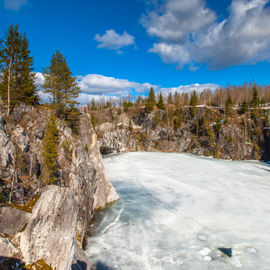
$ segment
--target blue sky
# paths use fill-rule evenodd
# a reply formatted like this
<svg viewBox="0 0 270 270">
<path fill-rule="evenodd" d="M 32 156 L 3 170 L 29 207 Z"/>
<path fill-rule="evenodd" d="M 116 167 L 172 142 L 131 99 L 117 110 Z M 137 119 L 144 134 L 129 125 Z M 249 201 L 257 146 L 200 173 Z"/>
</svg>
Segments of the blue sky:
<svg viewBox="0 0 270 270">
<path fill-rule="evenodd" d="M 246 82 L 254 81 L 260 84 L 270 84 L 270 12 L 268 0 L 150 0 L 56 0 L 39 1 L 35 0 L 0 0 L 0 34 L 7 30 L 10 24 L 18 24 L 21 31 L 26 32 L 34 59 L 34 68 L 36 72 L 42 72 L 42 68 L 48 66 L 52 54 L 58 49 L 66 57 L 72 72 L 77 76 L 83 92 L 79 101 L 85 102 L 94 95 L 124 96 L 131 92 L 138 94 L 145 94 L 151 85 L 162 92 L 175 91 L 188 91 L 193 89 L 214 88 L 218 85 L 240 85 Z M 42 81 L 42 77 L 39 73 L 39 80 Z"/>
</svg>

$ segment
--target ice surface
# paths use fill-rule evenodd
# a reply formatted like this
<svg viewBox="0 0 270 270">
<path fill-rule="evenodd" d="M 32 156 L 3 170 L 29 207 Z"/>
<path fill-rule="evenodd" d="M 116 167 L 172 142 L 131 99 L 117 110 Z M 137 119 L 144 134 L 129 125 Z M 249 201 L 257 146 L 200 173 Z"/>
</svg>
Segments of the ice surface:
<svg viewBox="0 0 270 270">
<path fill-rule="evenodd" d="M 92 260 L 111 269 L 170 270 L 181 269 L 185 270 L 232 269 L 270 269 L 270 166 L 264 163 L 256 162 L 242 162 L 217 160 L 184 154 L 150 153 L 130 153 L 109 157 L 104 160 L 107 174 L 122 199 L 106 209 L 99 212 L 96 217 L 97 227 L 96 233 L 88 239 L 87 253 Z M 232 248 L 232 257 L 223 256 L 218 249 L 220 247 Z"/>
</svg>

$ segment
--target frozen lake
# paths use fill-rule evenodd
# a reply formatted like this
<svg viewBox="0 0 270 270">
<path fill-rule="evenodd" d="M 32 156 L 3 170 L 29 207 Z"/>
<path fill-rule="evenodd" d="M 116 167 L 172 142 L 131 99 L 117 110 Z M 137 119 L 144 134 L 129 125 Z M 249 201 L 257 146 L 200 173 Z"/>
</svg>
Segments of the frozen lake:
<svg viewBox="0 0 270 270">
<path fill-rule="evenodd" d="M 107 175 L 115 187 L 122 200 L 98 212 L 96 216 L 97 228 L 95 234 L 88 239 L 87 253 L 93 262 L 96 262 L 100 269 L 116 269 L 127 270 L 131 269 L 148 270 L 154 269 L 166 270 L 243 269 L 270 269 L 270 166 L 259 162 L 244 162 L 217 160 L 184 154 L 158 153 L 130 153 L 109 157 L 104 160 Z M 217 248 L 231 248 L 231 258 L 225 255 Z"/>
</svg>

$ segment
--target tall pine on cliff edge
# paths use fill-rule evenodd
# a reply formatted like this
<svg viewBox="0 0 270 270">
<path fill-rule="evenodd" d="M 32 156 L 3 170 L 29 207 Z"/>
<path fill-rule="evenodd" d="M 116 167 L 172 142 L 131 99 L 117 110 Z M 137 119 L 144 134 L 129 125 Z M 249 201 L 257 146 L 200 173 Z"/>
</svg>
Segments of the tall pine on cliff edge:
<svg viewBox="0 0 270 270">
<path fill-rule="evenodd" d="M 29 43 L 24 33 L 20 33 L 17 25 L 15 26 L 11 25 L 0 42 L 0 94 L 2 99 L 7 105 L 7 114 L 9 115 L 12 108 L 20 102 L 23 102 L 27 104 L 38 104 L 38 97 L 35 84 L 35 75 L 33 72 L 33 59 L 30 55 Z"/>
<path fill-rule="evenodd" d="M 78 122 L 79 112 L 75 105 L 79 104 L 74 100 L 79 96 L 80 90 L 75 77 L 73 77 L 71 72 L 67 64 L 66 58 L 57 50 L 55 54 L 53 54 L 50 64 L 44 71 L 45 80 L 43 86 L 45 93 L 49 94 L 51 98 L 51 102 L 53 106 L 56 110 L 57 117 L 66 120 L 71 128 L 76 133 L 79 131 L 77 126 Z"/>
</svg>

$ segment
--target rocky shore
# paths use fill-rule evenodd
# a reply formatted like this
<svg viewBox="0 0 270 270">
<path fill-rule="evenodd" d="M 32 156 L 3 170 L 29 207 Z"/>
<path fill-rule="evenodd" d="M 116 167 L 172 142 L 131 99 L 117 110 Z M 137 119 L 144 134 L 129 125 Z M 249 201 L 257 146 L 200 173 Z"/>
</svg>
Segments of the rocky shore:
<svg viewBox="0 0 270 270">
<path fill-rule="evenodd" d="M 103 154 L 127 152 L 130 151 L 150 151 L 173 152 L 183 152 L 198 155 L 212 156 L 216 158 L 238 160 L 270 160 L 270 129 L 265 128 L 270 124 L 265 121 L 263 117 L 256 119 L 248 118 L 248 116 L 240 115 L 230 119 L 225 123 L 222 121 L 220 129 L 217 131 L 215 127 L 215 120 L 220 114 L 215 110 L 210 111 L 212 119 L 206 126 L 197 128 L 200 124 L 198 120 L 198 125 L 191 116 L 188 108 L 183 110 L 186 120 L 177 127 L 163 125 L 157 122 L 157 114 L 159 119 L 166 118 L 166 111 L 158 111 L 148 114 L 143 111 L 123 113 L 119 115 L 115 114 L 116 124 L 108 121 L 96 126 L 100 148 Z M 197 119 L 202 119 L 206 112 L 206 108 L 199 108 Z"/>
<path fill-rule="evenodd" d="M 74 135 L 71 130 L 61 121 L 57 122 L 59 133 L 59 142 L 57 147 L 59 170 L 59 180 L 53 185 L 45 184 L 42 178 L 43 159 L 42 154 L 42 141 L 47 120 L 52 111 L 44 106 L 36 107 L 21 105 L 15 109 L 9 118 L 0 115 L 0 180 L 1 201 L 0 216 L 0 262 L 3 267 L 10 267 L 14 264 L 15 269 L 24 269 L 21 267 L 29 267 L 26 269 L 54 269 L 58 270 L 73 269 L 79 269 L 80 265 L 85 265 L 84 269 L 89 269 L 93 267 L 81 249 L 83 240 L 93 215 L 94 209 L 103 207 L 108 203 L 120 199 L 105 174 L 96 135 L 87 116 L 81 114 L 79 135 Z"/>
</svg>

